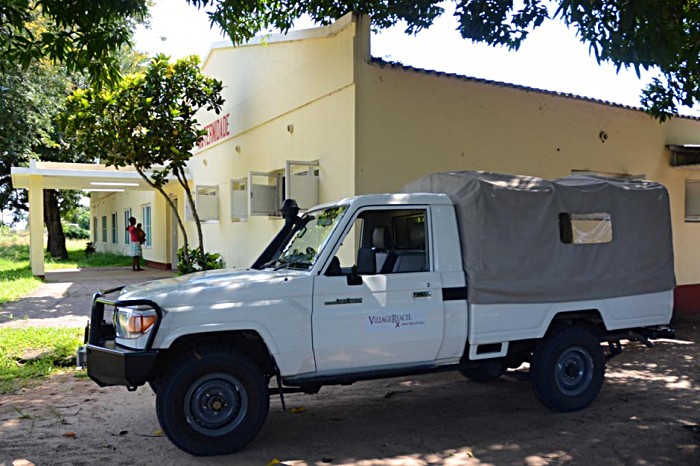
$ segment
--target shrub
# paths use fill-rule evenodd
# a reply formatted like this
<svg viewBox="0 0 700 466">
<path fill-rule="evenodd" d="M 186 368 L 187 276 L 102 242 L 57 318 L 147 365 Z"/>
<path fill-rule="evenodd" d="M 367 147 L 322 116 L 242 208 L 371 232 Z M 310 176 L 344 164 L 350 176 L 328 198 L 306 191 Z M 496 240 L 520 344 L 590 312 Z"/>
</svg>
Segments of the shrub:
<svg viewBox="0 0 700 466">
<path fill-rule="evenodd" d="M 63 230 L 66 238 L 71 239 L 89 239 L 91 233 L 87 230 L 83 229 L 76 225 L 69 224 L 67 225 L 63 225 Z"/>
<path fill-rule="evenodd" d="M 208 270 L 221 269 L 225 266 L 219 253 L 205 253 L 204 257 L 201 256 L 199 248 L 189 249 L 190 262 L 189 267 L 184 260 L 184 247 L 179 249 L 177 253 L 178 261 L 178 273 L 182 275 L 199 271 Z"/>
<path fill-rule="evenodd" d="M 85 252 L 86 256 L 88 256 L 96 252 L 95 244 L 89 241 L 86 244 L 85 248 Z"/>
</svg>

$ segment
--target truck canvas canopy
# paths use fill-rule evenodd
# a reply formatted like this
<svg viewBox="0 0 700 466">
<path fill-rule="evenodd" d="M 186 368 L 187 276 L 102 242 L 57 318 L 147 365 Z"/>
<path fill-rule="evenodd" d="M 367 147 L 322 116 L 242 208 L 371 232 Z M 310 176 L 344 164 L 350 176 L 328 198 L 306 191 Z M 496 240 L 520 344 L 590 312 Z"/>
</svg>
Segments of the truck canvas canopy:
<svg viewBox="0 0 700 466">
<path fill-rule="evenodd" d="M 650 181 L 574 175 L 554 180 L 474 171 L 457 171 L 433 174 L 414 180 L 403 187 L 402 192 L 443 193 L 449 195 L 456 207 L 462 246 L 462 260 L 467 277 L 469 301 L 476 304 L 536 303 L 592 300 L 667 291 L 675 287 L 674 265 L 668 191 L 663 185 Z"/>
</svg>

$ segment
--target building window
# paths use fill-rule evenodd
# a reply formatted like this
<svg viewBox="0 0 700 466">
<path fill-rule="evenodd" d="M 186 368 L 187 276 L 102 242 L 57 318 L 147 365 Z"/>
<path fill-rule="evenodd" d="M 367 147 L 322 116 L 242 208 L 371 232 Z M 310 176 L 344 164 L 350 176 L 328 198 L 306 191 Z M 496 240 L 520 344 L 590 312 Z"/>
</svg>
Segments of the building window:
<svg viewBox="0 0 700 466">
<path fill-rule="evenodd" d="M 93 243 L 97 243 L 98 239 L 98 221 L 96 216 L 94 217 L 93 218 Z"/>
<path fill-rule="evenodd" d="M 559 218 L 560 240 L 566 244 L 591 244 L 608 243 L 613 240 L 611 214 L 604 212 L 582 214 L 580 213 L 560 213 Z"/>
<path fill-rule="evenodd" d="M 146 241 L 145 246 L 148 247 L 152 246 L 152 231 L 151 224 L 152 226 L 151 215 L 151 205 L 146 205 L 142 207 L 142 228 L 146 235 Z"/>
<path fill-rule="evenodd" d="M 124 223 L 125 227 L 124 232 L 124 243 L 128 245 L 129 243 L 130 245 L 130 235 L 126 228 L 130 225 L 129 220 L 131 216 L 131 209 L 125 209 L 123 213 L 124 219 Z"/>
<path fill-rule="evenodd" d="M 115 212 L 111 214 L 111 222 L 112 220 L 111 228 L 112 232 L 111 236 L 113 245 L 118 243 L 117 224 L 117 216 L 116 212 Z"/>
<path fill-rule="evenodd" d="M 101 223 L 102 229 L 102 242 L 105 243 L 107 242 L 107 218 L 106 216 L 102 216 L 102 225 Z"/>
<path fill-rule="evenodd" d="M 700 222 L 700 180 L 686 180 L 685 199 L 685 222 Z"/>
</svg>

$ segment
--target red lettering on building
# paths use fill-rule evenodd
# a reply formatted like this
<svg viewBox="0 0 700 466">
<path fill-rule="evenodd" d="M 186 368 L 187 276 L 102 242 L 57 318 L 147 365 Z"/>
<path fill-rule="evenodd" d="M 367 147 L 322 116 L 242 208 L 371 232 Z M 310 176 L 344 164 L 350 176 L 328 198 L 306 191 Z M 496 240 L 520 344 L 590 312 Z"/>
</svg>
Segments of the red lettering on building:
<svg viewBox="0 0 700 466">
<path fill-rule="evenodd" d="M 203 137 L 198 144 L 198 148 L 201 149 L 210 145 L 230 135 L 229 122 L 230 114 L 227 114 L 210 123 L 203 128 L 207 132 Z"/>
</svg>

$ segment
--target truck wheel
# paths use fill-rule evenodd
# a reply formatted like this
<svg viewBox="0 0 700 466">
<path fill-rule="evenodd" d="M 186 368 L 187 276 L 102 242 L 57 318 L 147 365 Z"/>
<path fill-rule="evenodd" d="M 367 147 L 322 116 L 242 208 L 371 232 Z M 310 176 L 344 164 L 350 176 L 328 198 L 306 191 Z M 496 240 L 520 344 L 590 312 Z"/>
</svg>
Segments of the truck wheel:
<svg viewBox="0 0 700 466">
<path fill-rule="evenodd" d="M 596 397 L 602 386 L 605 370 L 605 359 L 603 350 L 598 340 L 590 331 L 577 327 L 567 327 L 558 331 L 538 344 L 534 349 L 530 371 L 531 382 L 534 394 L 544 405 L 554 411 L 567 412 L 581 410 L 590 404 Z"/>
<path fill-rule="evenodd" d="M 160 387 L 160 382 L 155 380 L 150 380 L 152 381 L 148 381 L 148 384 L 151 389 L 153 393 L 157 395 L 159 387 Z"/>
<path fill-rule="evenodd" d="M 247 357 L 223 348 L 207 348 L 194 351 L 172 367 L 159 385 L 156 401 L 156 409 L 159 422 L 165 434 L 174 445 L 186 452 L 196 456 L 219 455 L 233 453 L 248 444 L 257 434 L 264 424 L 269 408 L 269 391 L 264 377 L 258 366 Z"/>
<path fill-rule="evenodd" d="M 492 361 L 468 367 L 459 371 L 463 376 L 474 382 L 481 383 L 490 381 L 500 378 L 505 372 L 505 367 L 503 363 L 499 361 Z"/>
</svg>

